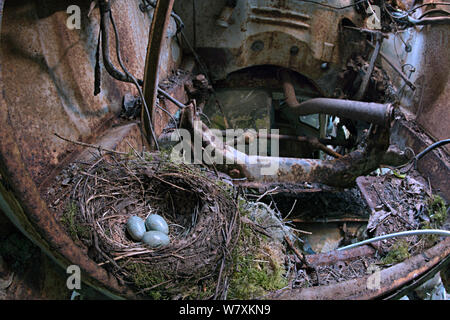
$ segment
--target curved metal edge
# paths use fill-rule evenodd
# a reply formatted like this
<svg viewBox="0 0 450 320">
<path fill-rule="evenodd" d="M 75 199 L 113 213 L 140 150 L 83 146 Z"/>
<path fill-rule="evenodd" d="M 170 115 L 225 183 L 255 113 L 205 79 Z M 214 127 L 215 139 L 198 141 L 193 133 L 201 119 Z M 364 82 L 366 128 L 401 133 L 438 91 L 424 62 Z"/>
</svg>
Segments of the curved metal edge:
<svg viewBox="0 0 450 320">
<path fill-rule="evenodd" d="M 155 143 L 150 134 L 151 128 L 154 124 L 149 123 L 148 119 L 153 122 L 154 116 L 154 106 L 156 102 L 158 87 L 158 72 L 161 53 L 164 38 L 170 19 L 174 2 L 174 0 L 161 0 L 157 2 L 153 17 L 149 35 L 144 75 L 144 97 L 149 110 L 145 110 L 142 107 L 141 115 L 141 119 L 146 137 L 151 146 L 154 147 Z"/>
<path fill-rule="evenodd" d="M 450 255 L 444 259 L 417 279 L 415 279 L 409 284 L 401 288 L 395 292 L 383 297 L 384 300 L 396 300 L 404 296 L 408 293 L 412 291 L 430 279 L 434 277 L 437 273 L 445 268 L 450 266 Z"/>
<path fill-rule="evenodd" d="M 84 275 L 83 282 L 113 298 L 127 297 L 132 298 L 136 297 L 131 290 L 122 285 L 104 269 L 100 267 L 83 252 L 64 231 L 53 215 L 49 211 L 30 175 L 25 166 L 15 139 L 13 130 L 8 119 L 8 110 L 4 96 L 3 89 L 0 98 L 0 172 L 8 187 L 1 186 L 1 207 L 17 228 L 35 244 L 41 248 L 51 259 L 64 268 L 72 264 L 79 265 Z M 4 0 L 0 0 L 0 31 L 4 8 Z M 0 62 L 0 86 L 3 87 L 2 76 L 2 67 Z"/>
<path fill-rule="evenodd" d="M 380 298 L 398 289 L 425 274 L 447 257 L 450 255 L 450 237 L 424 252 L 391 267 L 380 271 L 379 276 L 380 281 L 378 286 L 374 289 L 369 288 L 368 284 L 371 280 L 372 275 L 370 275 L 360 278 L 342 282 L 327 286 L 293 289 L 274 292 L 267 296 L 268 299 L 287 300 L 367 300 Z"/>
</svg>

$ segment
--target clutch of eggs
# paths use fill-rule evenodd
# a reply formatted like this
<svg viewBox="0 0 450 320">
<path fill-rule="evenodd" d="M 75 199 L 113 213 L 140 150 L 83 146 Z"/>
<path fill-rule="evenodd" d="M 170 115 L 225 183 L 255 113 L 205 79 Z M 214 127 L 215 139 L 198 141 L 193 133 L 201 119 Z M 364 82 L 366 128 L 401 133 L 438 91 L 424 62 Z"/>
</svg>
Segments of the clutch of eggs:
<svg viewBox="0 0 450 320">
<path fill-rule="evenodd" d="M 145 221 L 137 216 L 133 216 L 128 219 L 126 226 L 128 232 L 134 241 L 141 241 L 151 247 L 155 248 L 167 245 L 170 243 L 170 239 L 168 236 L 169 230 L 168 225 L 164 218 L 156 214 L 152 214 L 147 217 Z"/>
</svg>

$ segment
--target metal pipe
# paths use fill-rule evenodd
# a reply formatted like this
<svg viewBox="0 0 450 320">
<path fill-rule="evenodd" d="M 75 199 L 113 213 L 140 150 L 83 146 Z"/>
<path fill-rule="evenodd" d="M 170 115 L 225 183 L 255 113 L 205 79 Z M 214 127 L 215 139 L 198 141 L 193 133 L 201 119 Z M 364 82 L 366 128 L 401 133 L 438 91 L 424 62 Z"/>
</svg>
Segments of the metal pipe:
<svg viewBox="0 0 450 320">
<path fill-rule="evenodd" d="M 450 231 L 443 230 L 437 229 L 427 229 L 423 230 L 412 230 L 393 233 L 376 237 L 369 239 L 356 243 L 343 247 L 336 249 L 339 251 L 347 250 L 356 247 L 366 244 L 387 239 L 395 237 L 402 237 L 418 235 L 437 235 L 446 237 L 450 237 Z"/>
<path fill-rule="evenodd" d="M 431 25 L 446 24 L 450 24 L 450 17 L 433 17 L 420 19 L 415 19 L 409 16 L 408 17 L 408 22 L 412 23 L 414 25 Z"/>
<path fill-rule="evenodd" d="M 276 149 L 270 156 L 247 154 L 226 144 L 220 139 L 205 125 L 197 119 L 192 105 L 184 108 L 181 116 L 180 127 L 190 131 L 192 141 L 201 141 L 203 147 L 213 159 L 206 159 L 207 164 L 213 164 L 216 169 L 228 173 L 233 178 L 247 178 L 249 182 L 280 183 L 296 183 L 303 182 L 324 184 L 333 187 L 348 187 L 353 186 L 357 176 L 365 175 L 378 168 L 381 160 L 389 145 L 389 128 L 374 127 L 369 133 L 367 139 L 367 146 L 362 150 L 356 150 L 340 158 L 331 160 L 304 159 L 277 157 L 277 143 L 270 144 Z M 195 161 L 203 162 L 203 149 L 195 148 L 193 156 Z"/>
<path fill-rule="evenodd" d="M 319 139 L 314 137 L 300 136 L 295 136 L 275 134 L 270 134 L 256 133 L 255 137 L 258 138 L 276 140 L 287 140 L 300 142 L 307 143 L 316 150 L 320 150 L 327 154 L 336 158 L 341 158 L 342 155 L 324 145 Z M 236 137 L 235 144 L 240 142 Z"/>
<path fill-rule="evenodd" d="M 294 88 L 290 74 L 288 70 L 282 70 L 280 73 L 287 104 L 295 113 L 298 116 L 314 114 L 327 114 L 356 120 L 360 120 L 379 125 L 389 127 L 390 123 L 392 119 L 393 109 L 391 104 L 381 104 L 377 103 L 338 99 L 326 98 L 315 98 L 299 103 L 296 97 Z"/>
</svg>

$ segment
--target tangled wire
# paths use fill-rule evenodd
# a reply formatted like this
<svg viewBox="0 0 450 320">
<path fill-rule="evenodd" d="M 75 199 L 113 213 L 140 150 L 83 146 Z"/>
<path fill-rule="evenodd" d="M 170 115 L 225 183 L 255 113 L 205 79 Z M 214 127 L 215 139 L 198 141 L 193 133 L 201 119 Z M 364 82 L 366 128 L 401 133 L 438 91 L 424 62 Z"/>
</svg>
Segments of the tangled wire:
<svg viewBox="0 0 450 320">
<path fill-rule="evenodd" d="M 239 233 L 239 211 L 233 195 L 209 172 L 195 167 L 174 163 L 160 158 L 160 154 L 131 159 L 111 157 L 98 159 L 81 169 L 72 193 L 72 201 L 76 202 L 78 207 L 77 222 L 89 231 L 81 240 L 90 248 L 91 257 L 110 271 L 121 281 L 135 287 L 140 294 L 146 293 L 155 298 L 182 298 L 183 293 L 195 292 L 208 281 L 210 295 L 200 298 L 218 298 L 226 288 L 224 281 L 228 269 L 227 264 Z M 170 228 L 170 245 L 160 248 L 150 248 L 139 242 L 134 242 L 126 230 L 126 222 L 129 217 L 134 215 L 145 219 L 150 213 L 156 213 L 164 217 Z"/>
</svg>

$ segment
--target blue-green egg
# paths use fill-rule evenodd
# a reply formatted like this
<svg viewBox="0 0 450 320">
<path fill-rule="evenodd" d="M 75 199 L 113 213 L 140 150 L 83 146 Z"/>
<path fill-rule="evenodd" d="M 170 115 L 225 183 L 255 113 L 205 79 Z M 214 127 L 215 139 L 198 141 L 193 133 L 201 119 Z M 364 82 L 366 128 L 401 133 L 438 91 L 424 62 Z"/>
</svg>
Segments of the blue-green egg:
<svg viewBox="0 0 450 320">
<path fill-rule="evenodd" d="M 160 215 L 154 214 L 152 214 L 147 217 L 145 221 L 145 225 L 147 229 L 147 231 L 159 231 L 167 235 L 169 232 L 169 228 L 167 222 Z"/>
<path fill-rule="evenodd" d="M 162 247 L 167 245 L 171 242 L 170 241 L 169 237 L 165 234 L 159 231 L 149 231 L 144 234 L 144 235 L 142 239 L 142 242 L 153 248 Z"/>
<path fill-rule="evenodd" d="M 144 235 L 146 231 L 145 223 L 144 220 L 137 216 L 133 216 L 128 219 L 126 226 L 128 232 L 133 239 L 137 241 L 140 241 Z"/>
</svg>

